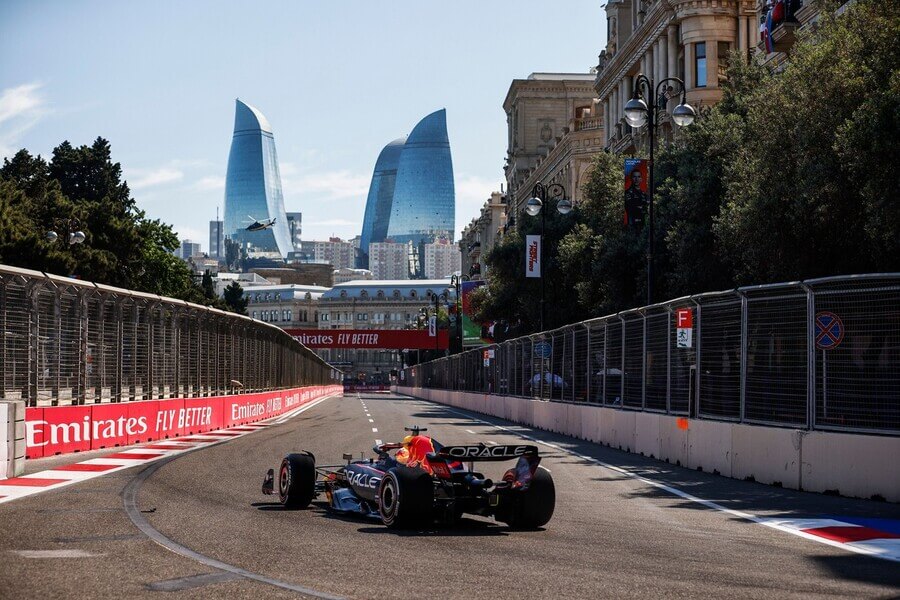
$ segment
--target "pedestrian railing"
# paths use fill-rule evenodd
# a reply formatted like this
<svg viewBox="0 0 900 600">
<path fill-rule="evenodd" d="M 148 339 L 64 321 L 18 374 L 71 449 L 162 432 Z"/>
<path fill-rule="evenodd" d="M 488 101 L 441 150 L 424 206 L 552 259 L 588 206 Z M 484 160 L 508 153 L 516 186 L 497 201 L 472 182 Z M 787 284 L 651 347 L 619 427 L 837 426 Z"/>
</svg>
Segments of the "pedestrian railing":
<svg viewBox="0 0 900 600">
<path fill-rule="evenodd" d="M 534 397 L 552 401 L 589 403 L 626 410 L 640 410 L 692 417 L 805 428 L 900 434 L 900 274 L 871 274 L 757 286 L 679 298 L 468 351 L 405 369 L 404 385 L 504 395 Z"/>
<path fill-rule="evenodd" d="M 220 395 L 333 383 L 341 377 L 319 357 L 277 327 L 236 314 L 173 299 L 0 265 L 0 399 L 26 400 L 29 407 Z"/>
</svg>

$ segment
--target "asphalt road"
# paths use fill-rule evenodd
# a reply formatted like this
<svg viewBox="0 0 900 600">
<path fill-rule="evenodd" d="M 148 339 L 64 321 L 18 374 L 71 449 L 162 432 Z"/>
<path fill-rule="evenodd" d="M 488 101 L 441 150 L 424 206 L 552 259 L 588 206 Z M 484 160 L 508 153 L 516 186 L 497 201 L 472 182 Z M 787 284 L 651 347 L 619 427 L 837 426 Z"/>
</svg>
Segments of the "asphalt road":
<svg viewBox="0 0 900 600">
<path fill-rule="evenodd" d="M 773 517 L 860 516 L 900 519 L 899 505 L 796 492 L 689 471 L 653 460 L 492 419 L 481 420 L 438 405 L 381 393 L 330 399 L 280 425 L 195 452 L 0 505 L 0 598 L 108 597 L 251 598 L 303 597 L 396 598 L 802 597 L 827 596 L 887 598 L 900 596 L 900 564 L 851 553 L 753 523 L 684 499 L 580 457 L 588 457 L 635 472 L 732 509 Z M 410 424 L 418 424 L 443 443 L 521 443 L 520 432 L 560 447 L 540 447 L 557 487 L 556 514 L 543 531 L 515 532 L 486 518 L 466 518 L 460 528 L 396 533 L 375 522 L 330 516 L 319 503 L 304 511 L 285 511 L 259 492 L 263 474 L 292 449 L 314 451 L 320 463 L 340 463 L 342 452 L 367 453 L 376 440 L 399 440 Z M 500 462 L 481 469 L 489 476 L 498 476 L 506 466 Z M 47 468 L 52 462 L 33 461 L 31 468 Z"/>
</svg>

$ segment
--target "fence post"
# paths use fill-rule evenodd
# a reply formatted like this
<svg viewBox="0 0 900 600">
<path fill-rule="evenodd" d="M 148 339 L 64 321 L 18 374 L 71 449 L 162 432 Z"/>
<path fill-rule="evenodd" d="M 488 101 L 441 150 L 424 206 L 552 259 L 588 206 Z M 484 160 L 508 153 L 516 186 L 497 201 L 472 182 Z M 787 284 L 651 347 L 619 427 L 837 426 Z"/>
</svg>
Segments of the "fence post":
<svg viewBox="0 0 900 600">
<path fill-rule="evenodd" d="M 26 284 L 26 294 L 29 300 L 31 307 L 29 318 L 29 331 L 28 336 L 29 342 L 28 395 L 28 406 L 37 406 L 39 369 L 39 319 L 37 301 L 37 291 L 41 284 L 40 282 L 35 280 Z"/>
<path fill-rule="evenodd" d="M 666 413 L 671 415 L 671 375 L 672 333 L 673 327 L 672 314 L 673 316 L 672 306 L 667 306 L 666 337 L 667 354 L 666 385 Z"/>
<path fill-rule="evenodd" d="M 741 299 L 741 320 L 740 339 L 741 343 L 740 358 L 740 372 L 739 376 L 740 380 L 739 386 L 740 390 L 740 422 L 743 423 L 745 419 L 746 389 L 747 375 L 748 332 L 748 314 L 749 304 L 747 296 L 740 290 L 736 290 Z"/>
<path fill-rule="evenodd" d="M 8 329 L 7 318 L 7 280 L 5 276 L 0 276 L 0 399 L 6 399 L 7 375 L 6 363 L 7 347 L 7 333 Z"/>
<path fill-rule="evenodd" d="M 625 362 L 626 354 L 626 342 L 625 319 L 619 315 L 621 326 L 621 332 L 620 337 L 621 341 L 620 350 L 621 357 L 620 364 L 620 387 L 619 406 L 620 408 L 625 406 L 625 396 L 624 389 L 625 391 L 626 368 Z"/>
<path fill-rule="evenodd" d="M 701 378 L 701 370 L 702 351 L 701 347 L 702 333 L 702 305 L 693 298 L 690 298 L 696 306 L 697 317 L 696 338 L 695 367 L 695 376 L 694 397 L 690 399 L 689 415 L 700 418 L 700 406 L 701 392 L 700 388 Z"/>
<path fill-rule="evenodd" d="M 87 359 L 88 355 L 89 316 L 87 302 L 87 290 L 80 290 L 77 292 L 78 300 L 79 322 L 80 326 L 79 345 L 80 362 L 78 370 L 77 387 L 77 404 L 81 405 L 86 403 L 86 393 L 89 363 Z M 92 353 L 90 365 L 93 365 L 94 358 Z"/>
<path fill-rule="evenodd" d="M 815 429 L 816 411 L 815 379 L 816 375 L 815 370 L 815 295 L 811 287 L 804 282 L 800 282 L 802 287 L 806 291 L 807 297 L 807 333 L 806 337 L 807 343 L 807 408 L 806 425 L 809 430 Z"/>
<path fill-rule="evenodd" d="M 641 410 L 646 411 L 646 385 L 648 377 L 646 356 L 647 354 L 647 316 L 645 312 L 641 310 L 642 322 L 642 401 Z"/>
<path fill-rule="evenodd" d="M 592 376 L 591 359 L 592 361 L 591 352 L 591 327 L 587 323 L 583 323 L 586 329 L 587 335 L 586 334 L 587 342 L 585 351 L 586 361 L 585 367 L 586 371 L 586 392 L 585 401 L 589 403 L 591 400 L 591 390 Z"/>
<path fill-rule="evenodd" d="M 604 343 L 603 354 L 602 377 L 602 396 L 600 404 L 605 405 L 606 403 L 607 391 L 608 349 L 608 336 L 609 330 L 608 321 L 604 320 Z"/>
</svg>

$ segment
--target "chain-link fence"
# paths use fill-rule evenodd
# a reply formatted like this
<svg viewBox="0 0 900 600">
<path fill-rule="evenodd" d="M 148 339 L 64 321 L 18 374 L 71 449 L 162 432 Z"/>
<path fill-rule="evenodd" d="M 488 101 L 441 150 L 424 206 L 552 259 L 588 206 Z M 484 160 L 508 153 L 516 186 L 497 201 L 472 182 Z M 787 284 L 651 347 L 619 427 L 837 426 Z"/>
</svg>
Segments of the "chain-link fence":
<svg viewBox="0 0 900 600">
<path fill-rule="evenodd" d="M 330 366 L 279 328 L 242 316 L 165 297 L 131 291 L 0 265 L 0 399 L 26 400 L 29 406 L 45 406 L 220 395 L 333 383 L 337 375 Z"/>
<path fill-rule="evenodd" d="M 900 273 L 837 277 L 743 288 L 676 299 L 473 350 L 406 369 L 403 375 L 405 385 L 540 398 L 555 401 L 592 403 L 611 407 L 731 421 L 796 427 L 900 434 Z"/>
</svg>

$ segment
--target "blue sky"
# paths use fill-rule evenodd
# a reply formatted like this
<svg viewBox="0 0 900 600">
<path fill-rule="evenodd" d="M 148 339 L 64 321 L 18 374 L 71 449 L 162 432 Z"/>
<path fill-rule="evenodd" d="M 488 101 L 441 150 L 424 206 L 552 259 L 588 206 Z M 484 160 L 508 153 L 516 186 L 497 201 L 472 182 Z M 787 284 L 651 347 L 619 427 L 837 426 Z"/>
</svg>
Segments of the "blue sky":
<svg viewBox="0 0 900 600">
<path fill-rule="evenodd" d="M 78 145 L 91 142 L 98 135 L 109 139 L 139 205 L 151 216 L 172 224 L 181 235 L 208 246 L 208 223 L 222 203 L 236 96 L 259 108 L 272 124 L 280 163 L 287 211 L 303 211 L 304 239 L 323 239 L 332 234 L 347 238 L 359 234 L 369 181 L 376 158 L 384 144 L 410 131 L 420 117 L 446 107 L 457 191 L 456 234 L 472 219 L 492 190 L 499 189 L 506 148 L 506 123 L 502 103 L 511 81 L 535 71 L 587 72 L 605 44 L 605 23 L 601 0 L 533 1 L 456 0 L 452 2 L 370 0 L 267 2 L 181 1 L 124 2 L 3 0 L 0 4 L 0 158 L 23 147 L 46 156 L 63 139 Z"/>
</svg>

